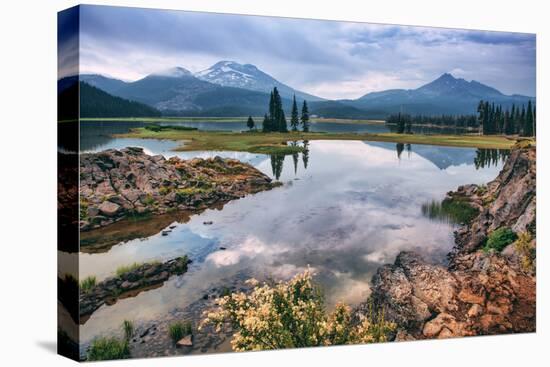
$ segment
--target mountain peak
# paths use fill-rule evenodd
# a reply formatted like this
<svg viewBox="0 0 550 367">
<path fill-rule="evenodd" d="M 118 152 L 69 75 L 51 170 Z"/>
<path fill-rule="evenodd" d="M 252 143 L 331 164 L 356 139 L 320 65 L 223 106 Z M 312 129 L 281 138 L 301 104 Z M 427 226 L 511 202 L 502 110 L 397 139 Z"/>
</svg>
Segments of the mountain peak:
<svg viewBox="0 0 550 367">
<path fill-rule="evenodd" d="M 194 74 L 198 78 L 216 84 L 228 87 L 233 87 L 268 93 L 275 87 L 277 87 L 282 96 L 286 98 L 291 98 L 294 94 L 298 98 L 306 99 L 311 101 L 322 100 L 318 97 L 307 94 L 294 89 L 280 82 L 254 65 L 250 64 L 243 64 L 230 60 L 220 60 L 209 68 Z"/>
<path fill-rule="evenodd" d="M 156 76 L 171 77 L 175 77 L 175 78 L 187 76 L 192 76 L 192 73 L 188 70 L 182 67 L 176 66 L 177 67 L 173 67 L 166 69 L 161 70 L 151 74 L 152 75 Z"/>
<path fill-rule="evenodd" d="M 454 77 L 451 73 L 446 72 L 442 74 L 438 79 L 447 80 L 456 80 L 458 79 Z"/>
</svg>

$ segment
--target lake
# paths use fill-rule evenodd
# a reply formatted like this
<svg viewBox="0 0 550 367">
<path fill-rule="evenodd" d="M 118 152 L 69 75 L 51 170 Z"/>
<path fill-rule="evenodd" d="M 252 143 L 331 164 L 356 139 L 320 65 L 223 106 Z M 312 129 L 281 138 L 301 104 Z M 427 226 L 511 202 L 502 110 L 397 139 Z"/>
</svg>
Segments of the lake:
<svg viewBox="0 0 550 367">
<path fill-rule="evenodd" d="M 117 267 L 135 262 L 169 259 L 186 254 L 194 261 L 188 272 L 180 277 L 173 277 L 161 287 L 98 309 L 81 328 L 82 342 L 90 341 L 94 336 L 117 332 L 123 319 L 131 319 L 137 323 L 161 318 L 176 308 L 182 308 L 200 299 L 209 289 L 222 287 L 235 279 L 287 279 L 309 267 L 314 270 L 316 279 L 324 290 L 328 308 L 340 300 L 355 306 L 368 298 L 370 278 L 381 265 L 392 262 L 401 250 L 416 250 L 432 261 L 442 262 L 453 245 L 453 223 L 427 218 L 422 213 L 422 204 L 444 198 L 445 193 L 462 184 L 487 182 L 495 178 L 503 163 L 500 155 L 476 149 L 351 141 L 320 141 L 300 142 L 308 149 L 303 153 L 285 156 L 274 156 L 237 152 L 172 152 L 179 143 L 174 141 L 113 138 L 109 135 L 134 127 L 135 123 L 83 123 L 81 129 L 81 152 L 89 152 L 131 146 L 143 147 L 147 153 L 186 158 L 219 156 L 235 158 L 249 163 L 266 174 L 283 182 L 282 187 L 233 201 L 219 208 L 192 215 L 185 213 L 156 218 L 140 223 L 120 223 L 84 235 L 93 237 L 94 251 L 83 249 L 79 256 L 80 278 L 95 274 L 99 281 L 114 274 Z M 175 227 L 166 237 L 160 232 L 171 225 Z"/>
</svg>

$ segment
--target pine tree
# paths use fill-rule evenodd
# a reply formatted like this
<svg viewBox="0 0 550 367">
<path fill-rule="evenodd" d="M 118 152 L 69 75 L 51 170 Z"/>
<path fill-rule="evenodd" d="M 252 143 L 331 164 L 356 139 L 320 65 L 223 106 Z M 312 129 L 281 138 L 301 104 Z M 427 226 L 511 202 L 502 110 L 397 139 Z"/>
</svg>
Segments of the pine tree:
<svg viewBox="0 0 550 367">
<path fill-rule="evenodd" d="M 271 121 L 266 113 L 264 116 L 264 119 L 262 123 L 262 130 L 263 132 L 267 132 L 271 131 L 270 122 Z"/>
<path fill-rule="evenodd" d="M 293 97 L 293 101 L 291 114 L 291 118 L 290 123 L 292 131 L 297 131 L 298 129 L 299 120 L 298 111 L 295 95 Z"/>
<path fill-rule="evenodd" d="M 249 116 L 247 122 L 247 128 L 248 126 L 249 130 L 251 130 L 255 128 L 255 123 L 251 116 Z"/>
<path fill-rule="evenodd" d="M 279 112 L 278 131 L 281 132 L 288 132 L 286 117 L 283 109 L 281 107 L 281 109 Z"/>
<path fill-rule="evenodd" d="M 526 114 L 525 105 L 522 105 L 521 113 L 520 118 L 520 126 L 521 132 L 519 133 L 523 135 L 525 134 L 526 124 Z"/>
<path fill-rule="evenodd" d="M 303 103 L 301 115 L 301 120 L 302 128 L 303 132 L 309 132 L 310 123 L 309 120 L 309 113 L 307 103 L 305 99 L 303 102 Z"/>
<path fill-rule="evenodd" d="M 534 135 L 534 131 L 533 124 L 534 122 L 532 105 L 530 99 L 528 102 L 526 114 L 525 119 L 525 123 L 523 133 L 524 136 L 532 136 Z"/>
</svg>

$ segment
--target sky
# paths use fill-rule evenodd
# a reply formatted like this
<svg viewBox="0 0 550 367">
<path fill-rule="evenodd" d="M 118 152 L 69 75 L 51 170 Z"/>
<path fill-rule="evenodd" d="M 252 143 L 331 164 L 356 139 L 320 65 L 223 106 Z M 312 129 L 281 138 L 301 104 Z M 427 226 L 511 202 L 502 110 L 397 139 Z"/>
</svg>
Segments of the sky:
<svg viewBox="0 0 550 367">
<path fill-rule="evenodd" d="M 398 88 L 416 88 L 435 79 L 445 72 L 450 72 L 453 76 L 478 81 L 496 88 L 506 94 L 520 94 L 535 96 L 536 82 L 536 39 L 534 34 L 481 31 L 284 18 L 97 6 L 82 6 L 80 16 L 80 72 L 101 74 L 129 81 L 137 80 L 151 73 L 177 66 L 196 72 L 206 69 L 220 60 L 227 60 L 252 64 L 282 82 L 296 89 L 329 99 L 357 98 L 369 92 Z"/>
</svg>

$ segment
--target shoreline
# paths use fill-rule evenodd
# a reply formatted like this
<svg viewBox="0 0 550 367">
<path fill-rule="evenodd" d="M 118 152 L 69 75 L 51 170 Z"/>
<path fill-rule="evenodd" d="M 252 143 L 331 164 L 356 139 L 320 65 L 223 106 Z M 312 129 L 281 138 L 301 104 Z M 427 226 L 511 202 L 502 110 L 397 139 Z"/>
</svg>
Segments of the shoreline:
<svg viewBox="0 0 550 367">
<path fill-rule="evenodd" d="M 500 149 L 511 149 L 519 139 L 510 137 L 493 135 L 486 136 L 474 135 L 447 135 L 441 134 L 435 135 L 384 133 L 343 133 L 299 132 L 277 133 L 246 132 L 206 131 L 197 130 L 187 131 L 165 129 L 157 132 L 142 128 L 134 128 L 129 133 L 112 135 L 121 138 L 156 139 L 171 140 L 185 142 L 181 146 L 177 147 L 175 151 L 215 150 L 238 151 L 263 154 L 282 154 L 289 148 L 286 143 L 295 141 L 312 140 L 347 140 L 370 141 L 443 146 L 473 148 Z M 533 142 L 533 139 L 526 139 Z"/>
</svg>

